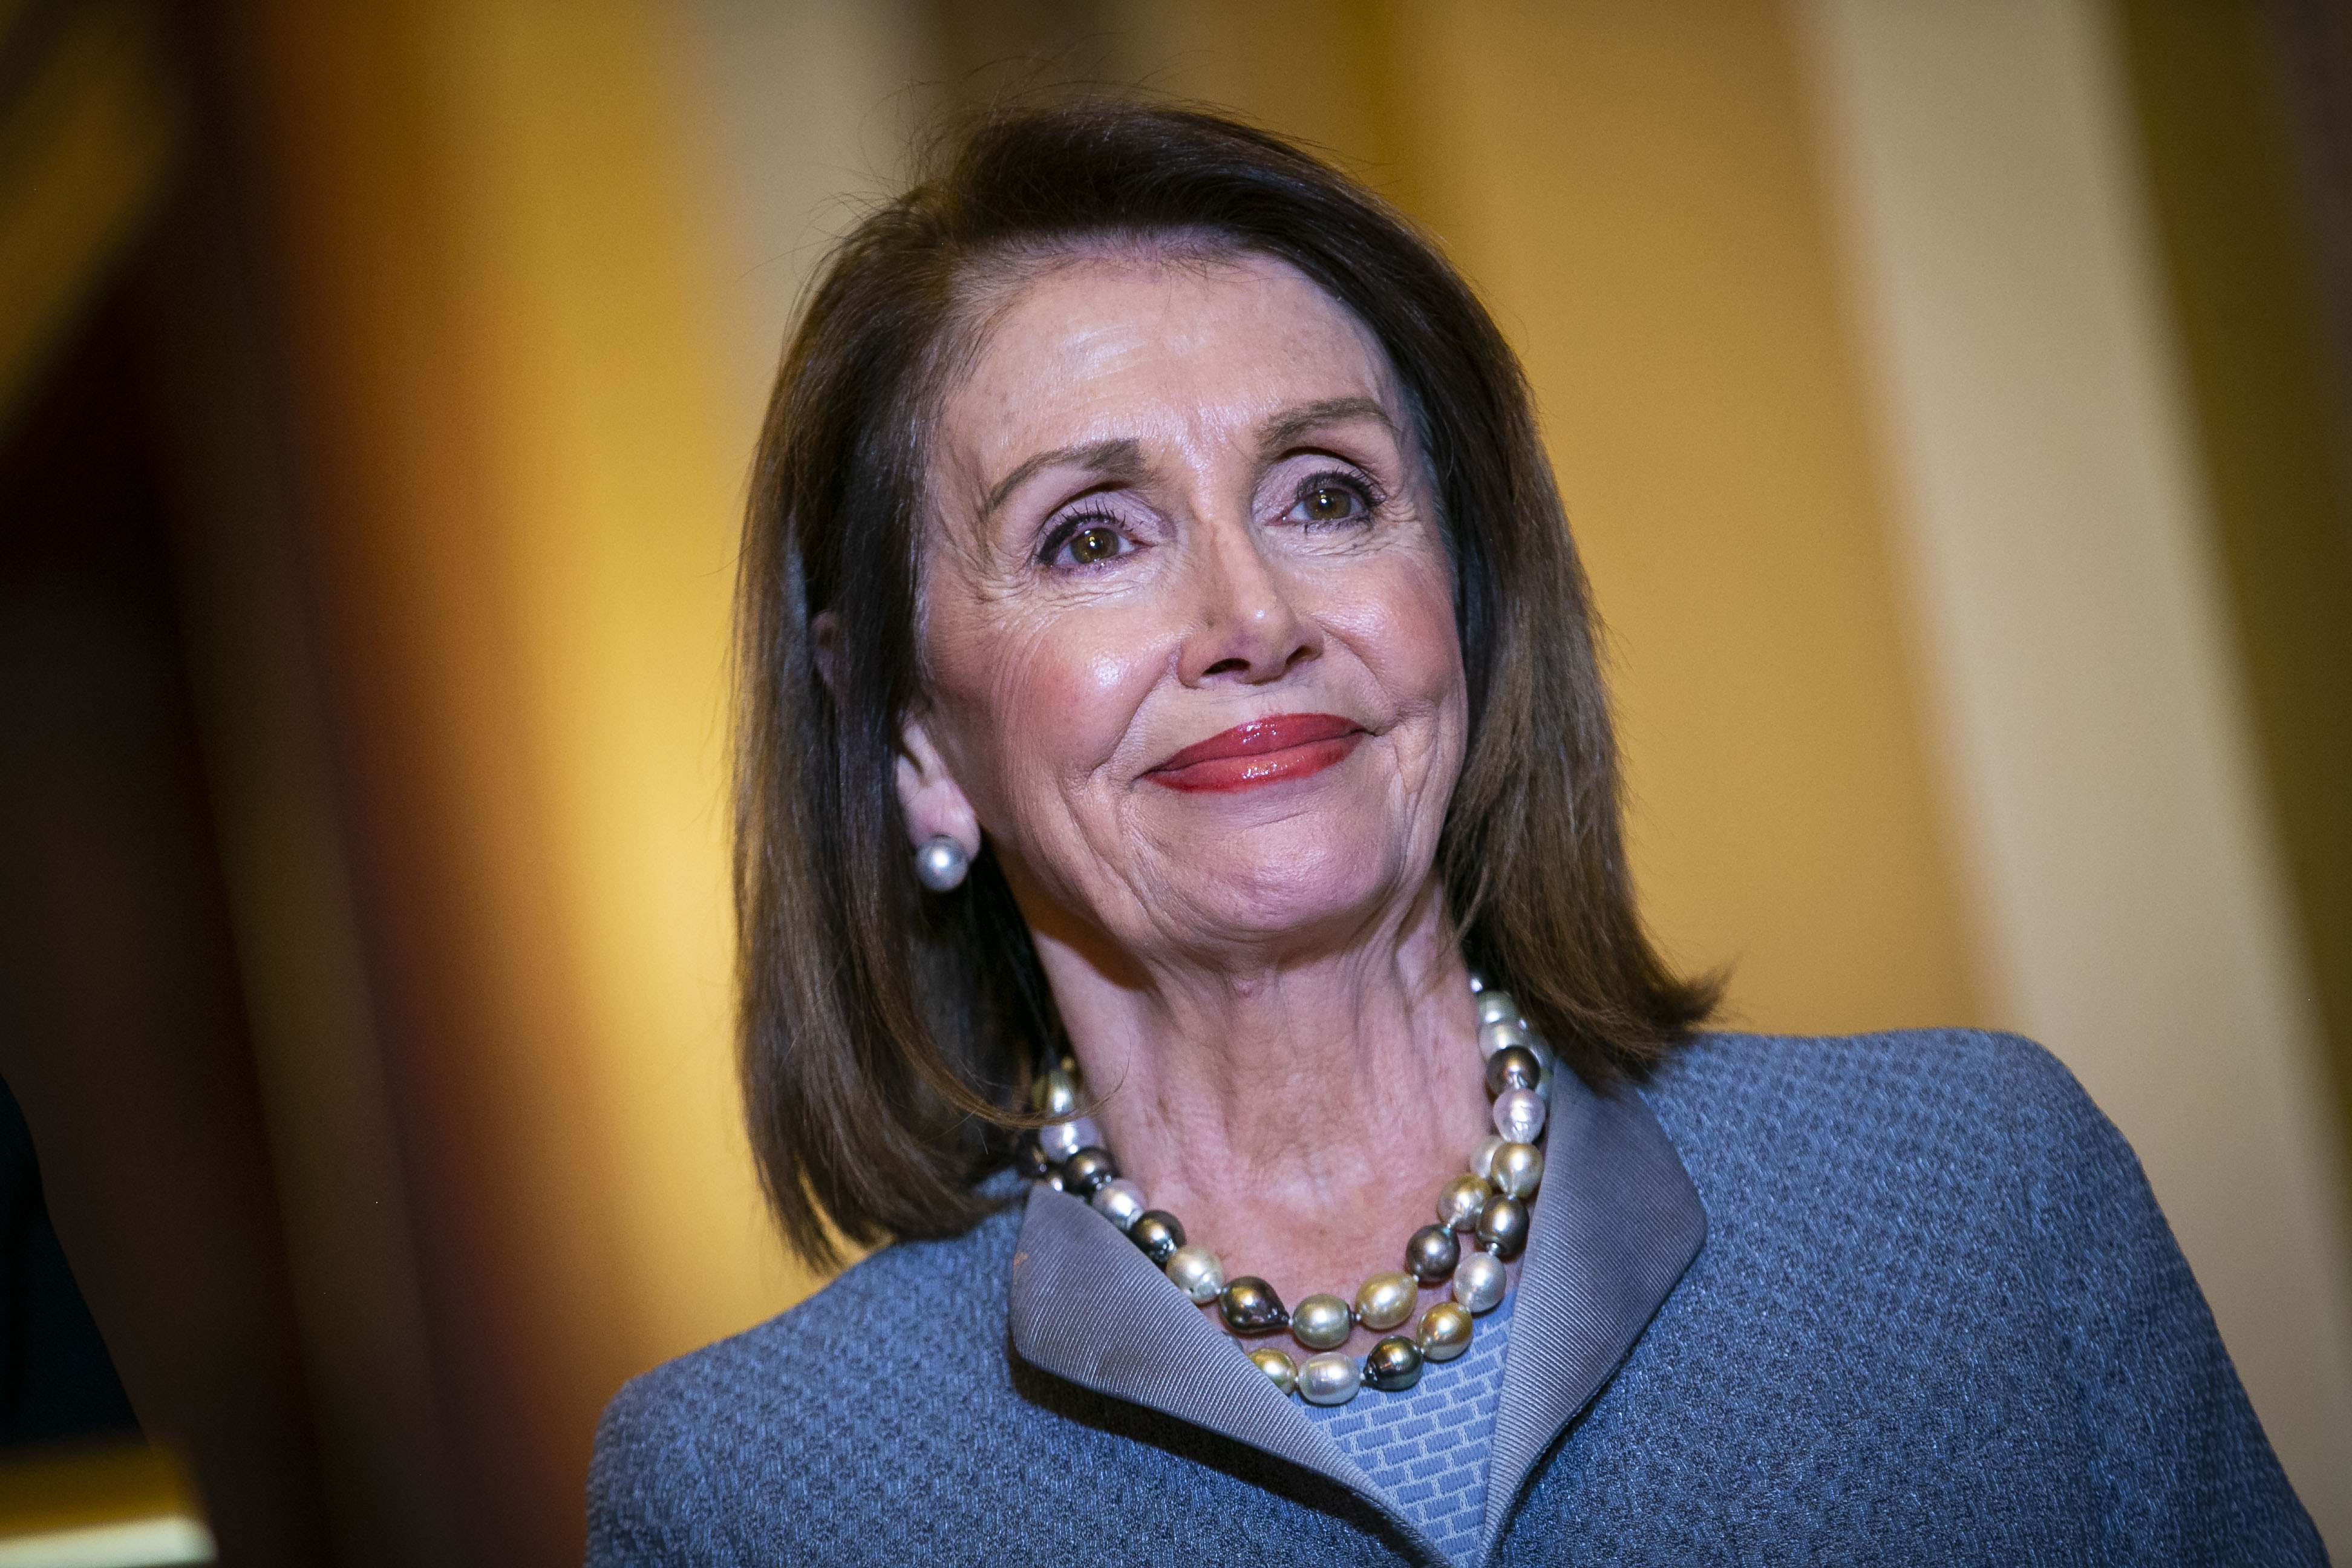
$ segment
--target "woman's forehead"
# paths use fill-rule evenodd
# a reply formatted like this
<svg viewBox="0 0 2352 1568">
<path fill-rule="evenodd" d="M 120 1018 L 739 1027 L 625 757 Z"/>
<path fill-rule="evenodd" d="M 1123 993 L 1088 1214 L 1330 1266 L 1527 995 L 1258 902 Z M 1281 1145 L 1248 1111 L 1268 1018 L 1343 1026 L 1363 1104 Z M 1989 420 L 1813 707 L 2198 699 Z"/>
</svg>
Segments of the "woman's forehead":
<svg viewBox="0 0 2352 1568">
<path fill-rule="evenodd" d="M 1075 257 L 1035 271 L 988 312 L 986 327 L 941 404 L 940 458 L 985 486 L 1040 451 L 1118 439 L 1156 445 L 1234 438 L 1299 406 L 1354 398 L 1377 403 L 1402 427 L 1402 411 L 1386 355 L 1363 322 L 1286 262 L 1255 255 L 1157 257 L 1128 253 Z"/>
</svg>

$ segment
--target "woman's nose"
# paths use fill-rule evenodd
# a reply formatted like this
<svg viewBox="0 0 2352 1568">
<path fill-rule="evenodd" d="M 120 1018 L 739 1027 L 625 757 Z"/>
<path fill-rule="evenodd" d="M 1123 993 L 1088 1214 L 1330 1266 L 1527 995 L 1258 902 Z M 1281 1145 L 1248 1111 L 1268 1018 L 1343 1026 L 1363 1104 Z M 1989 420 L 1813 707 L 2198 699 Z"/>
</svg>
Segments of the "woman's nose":
<svg viewBox="0 0 2352 1568">
<path fill-rule="evenodd" d="M 1180 678 L 1189 686 L 1224 680 L 1254 685 L 1272 680 L 1320 652 L 1320 629 L 1295 605 L 1290 588 L 1268 562 L 1252 528 L 1245 523 L 1214 524 L 1202 531 L 1193 563 L 1196 610 L 1180 659 Z"/>
</svg>

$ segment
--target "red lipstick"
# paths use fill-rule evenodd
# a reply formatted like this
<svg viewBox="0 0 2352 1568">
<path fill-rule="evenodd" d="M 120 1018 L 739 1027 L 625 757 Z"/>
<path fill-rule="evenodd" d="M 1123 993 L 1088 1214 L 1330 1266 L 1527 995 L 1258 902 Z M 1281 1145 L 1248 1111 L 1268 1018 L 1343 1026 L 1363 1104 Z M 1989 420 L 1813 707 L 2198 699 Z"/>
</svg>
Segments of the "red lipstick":
<svg viewBox="0 0 2352 1568">
<path fill-rule="evenodd" d="M 1183 792 L 1231 792 L 1310 775 L 1346 759 L 1367 731 L 1355 721 L 1328 714 L 1285 714 L 1252 721 L 1180 751 L 1142 776 L 1158 784 Z"/>
</svg>

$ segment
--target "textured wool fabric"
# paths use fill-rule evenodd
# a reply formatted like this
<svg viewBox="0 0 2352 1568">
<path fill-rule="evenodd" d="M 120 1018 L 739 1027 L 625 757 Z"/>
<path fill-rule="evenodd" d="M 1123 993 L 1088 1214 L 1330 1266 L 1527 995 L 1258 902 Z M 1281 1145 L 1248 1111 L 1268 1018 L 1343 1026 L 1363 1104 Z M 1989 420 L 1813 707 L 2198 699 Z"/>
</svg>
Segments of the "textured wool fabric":
<svg viewBox="0 0 2352 1568">
<path fill-rule="evenodd" d="M 1509 1339 L 1512 1300 L 1508 1298 L 1479 1320 L 1470 1348 L 1453 1363 L 1429 1364 L 1416 1387 L 1393 1394 L 1367 1390 L 1344 1405 L 1299 1406 L 1396 1504 L 1402 1513 L 1458 1565 L 1475 1563 L 1481 1548 L 1494 1419 Z"/>
<path fill-rule="evenodd" d="M 1705 1241 L 1686 1270 L 1640 1278 L 1645 1257 L 1555 1274 L 1573 1301 L 1538 1300 L 1523 1274 L 1506 1379 L 1541 1382 L 1570 1363 L 1537 1352 L 1547 1322 L 1608 1324 L 1614 1304 L 1640 1302 L 1647 1324 L 1591 1399 L 1564 1415 L 1507 1385 L 1494 1436 L 1497 1470 L 1528 1478 L 1488 1499 L 1487 1563 L 2315 1563 L 2326 1556 L 2264 1442 L 2196 1288 L 2127 1147 L 2053 1059 L 2014 1037 L 1939 1031 L 1828 1040 L 1708 1035 L 1603 1117 L 1586 1152 L 1556 1151 L 1538 1217 L 1569 1196 L 1641 1232 L 1679 1214 L 1662 1173 L 1624 1180 L 1629 1118 L 1661 1129 L 1705 1212 Z M 887 1247 L 788 1313 L 631 1382 L 606 1412 L 588 1486 L 592 1564 L 1286 1561 L 1358 1563 L 1444 1561 L 1344 1459 L 1294 1447 L 1290 1458 L 1167 1413 L 1149 1351 L 1104 1349 L 1132 1325 L 1092 1320 L 1072 1274 L 1016 1268 L 1028 1236 L 1087 1246 L 1083 1205 L 1048 1194 L 951 1240 Z M 1040 1367 L 1016 1342 L 1139 1394 L 1121 1399 Z M 1606 1227 L 1563 1226 L 1572 1249 L 1608 1245 Z M 1071 1283 L 1012 1304 L 1014 1276 Z"/>
</svg>

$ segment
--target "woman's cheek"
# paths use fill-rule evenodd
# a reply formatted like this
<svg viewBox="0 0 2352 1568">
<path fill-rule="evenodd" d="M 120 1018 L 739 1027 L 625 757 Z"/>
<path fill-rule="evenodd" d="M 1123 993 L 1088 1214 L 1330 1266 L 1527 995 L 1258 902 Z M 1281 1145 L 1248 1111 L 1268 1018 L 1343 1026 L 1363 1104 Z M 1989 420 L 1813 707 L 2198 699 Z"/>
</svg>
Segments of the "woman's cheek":
<svg viewBox="0 0 2352 1568">
<path fill-rule="evenodd" d="M 948 720 L 940 737 L 946 763 L 986 831 L 1001 831 L 1016 785 L 1007 768 L 1023 750 L 1022 668 L 1019 659 L 1011 657 L 1001 631 L 978 616 L 950 616 L 934 612 L 928 662 L 932 679 L 932 700 Z"/>
<path fill-rule="evenodd" d="M 1459 641 L 1454 621 L 1450 579 L 1423 563 L 1399 563 L 1386 565 L 1345 605 L 1332 606 L 1327 625 L 1352 643 L 1391 700 L 1403 709 L 1442 703 L 1464 684 Z"/>
<path fill-rule="evenodd" d="M 1047 805 L 1047 798 L 1113 761 L 1151 683 L 1151 672 L 1166 662 L 1144 650 L 1150 640 L 1125 617 L 1079 613 L 1038 620 L 994 641 L 989 692 L 973 716 L 994 754 L 989 771 L 1003 782 L 1004 805 L 1025 816 Z"/>
<path fill-rule="evenodd" d="M 1055 741 L 1050 752 L 1057 770 L 1068 777 L 1093 773 L 1114 761 L 1166 659 L 1153 627 L 1146 618 L 1107 611 L 1066 616 L 1041 644 L 1034 685 L 1042 724 L 1050 726 Z"/>
</svg>

